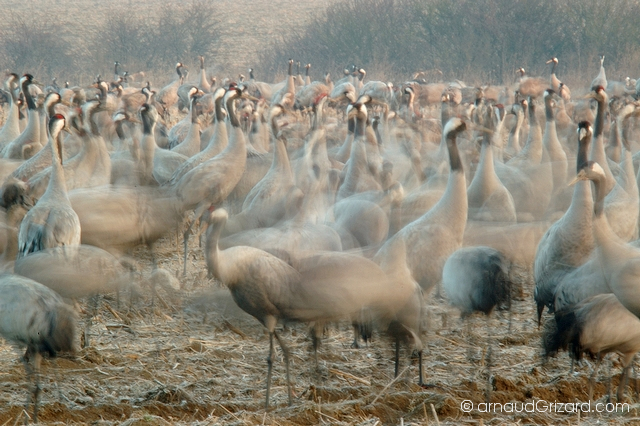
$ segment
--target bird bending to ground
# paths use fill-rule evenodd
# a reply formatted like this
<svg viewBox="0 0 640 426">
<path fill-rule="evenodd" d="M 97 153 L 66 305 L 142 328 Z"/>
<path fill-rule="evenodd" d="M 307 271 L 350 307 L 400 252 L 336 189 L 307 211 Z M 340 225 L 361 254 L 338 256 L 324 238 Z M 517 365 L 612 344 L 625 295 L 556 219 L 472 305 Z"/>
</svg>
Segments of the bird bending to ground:
<svg viewBox="0 0 640 426">
<path fill-rule="evenodd" d="M 38 409 L 38 400 L 41 389 L 39 379 L 40 367 L 43 354 L 54 358 L 59 352 L 75 352 L 75 330 L 76 316 L 72 309 L 64 303 L 58 294 L 46 287 L 27 278 L 5 273 L 0 275 L 0 336 L 19 347 L 26 347 L 26 351 L 22 359 L 29 380 L 33 380 L 34 386 L 27 399 L 27 410 L 33 396 L 34 410 L 33 420 L 37 423 Z"/>
</svg>

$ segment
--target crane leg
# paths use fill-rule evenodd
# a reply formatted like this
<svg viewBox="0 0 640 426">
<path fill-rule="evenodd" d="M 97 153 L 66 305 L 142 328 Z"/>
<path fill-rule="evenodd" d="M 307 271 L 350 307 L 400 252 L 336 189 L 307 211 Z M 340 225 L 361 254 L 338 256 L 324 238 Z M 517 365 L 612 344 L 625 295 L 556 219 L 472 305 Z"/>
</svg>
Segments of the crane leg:
<svg viewBox="0 0 640 426">
<path fill-rule="evenodd" d="M 636 358 L 635 355 L 631 363 L 632 367 L 633 365 L 634 379 L 634 389 L 635 393 L 636 401 L 640 399 L 639 394 L 640 396 L 640 392 L 638 380 L 638 372 L 636 366 Z"/>
<path fill-rule="evenodd" d="M 631 366 L 631 363 L 623 368 L 622 374 L 620 378 L 620 381 L 617 392 L 617 402 L 621 402 L 623 400 L 624 394 L 624 390 L 625 390 Z"/>
<path fill-rule="evenodd" d="M 487 375 L 487 381 L 486 400 L 486 404 L 490 404 L 491 399 L 492 387 L 492 376 L 491 372 L 492 352 L 492 346 L 490 345 L 489 344 L 486 355 Z"/>
<path fill-rule="evenodd" d="M 418 354 L 419 372 L 419 376 L 418 385 L 422 387 L 426 386 L 425 385 L 423 377 L 423 351 L 419 349 Z"/>
<path fill-rule="evenodd" d="M 39 375 L 42 357 L 38 352 L 33 352 L 28 348 L 25 354 L 22 358 L 29 384 L 33 383 L 33 387 L 29 387 L 27 398 L 25 405 L 25 414 L 27 414 L 26 422 L 28 425 L 28 413 L 32 398 L 33 398 L 34 408 L 34 412 L 33 419 L 34 423 L 38 422 L 37 418 L 38 414 L 38 405 L 40 389 Z M 31 355 L 33 355 L 33 367 L 31 366 L 30 359 Z"/>
<path fill-rule="evenodd" d="M 602 359 L 598 356 L 595 367 L 589 380 L 589 390 L 588 388 L 589 401 L 593 401 L 593 389 L 596 375 L 601 363 Z"/>
<path fill-rule="evenodd" d="M 187 268 L 187 260 L 188 244 L 189 236 L 191 235 L 192 229 L 195 223 L 200 217 L 208 206 L 208 205 L 204 204 L 200 204 L 195 210 L 194 215 L 194 219 L 190 221 L 189 227 L 187 229 L 184 233 L 183 243 L 184 245 L 184 255 L 183 259 L 184 263 L 183 276 L 186 276 Z"/>
<path fill-rule="evenodd" d="M 351 345 L 351 348 L 355 349 L 359 349 L 360 347 L 358 340 L 360 339 L 358 337 L 359 333 L 359 326 L 357 322 L 353 322 L 352 325 L 354 333 L 354 339 Z"/>
<path fill-rule="evenodd" d="M 268 368 L 267 375 L 267 382 L 266 395 L 265 410 L 268 411 L 269 405 L 270 389 L 272 373 L 273 357 L 274 348 L 273 343 L 274 331 L 270 331 L 269 334 L 270 343 L 269 348 L 269 353 L 267 359 L 267 364 Z"/>
<path fill-rule="evenodd" d="M 192 221 L 191 223 L 187 230 L 184 232 L 183 237 L 183 244 L 184 248 L 183 261 L 184 265 L 183 266 L 183 277 L 186 277 L 187 271 L 187 259 L 188 243 L 189 237 L 193 223 Z"/>
<path fill-rule="evenodd" d="M 399 358 L 400 338 L 396 335 L 395 342 L 395 364 L 394 377 L 397 377 L 399 373 Z"/>
<path fill-rule="evenodd" d="M 608 377 L 609 377 L 607 384 L 607 404 L 611 403 L 612 389 L 612 368 L 613 360 L 609 365 Z"/>
<path fill-rule="evenodd" d="M 289 405 L 292 405 L 292 391 L 290 375 L 289 349 L 288 348 L 278 334 L 274 330 L 273 334 L 276 338 L 283 352 L 283 356 L 285 361 L 286 375 L 288 394 L 288 401 Z"/>
<path fill-rule="evenodd" d="M 320 345 L 321 339 L 324 329 L 324 324 L 316 322 L 313 327 L 312 334 L 312 341 L 316 371 L 316 373 L 319 373 L 318 354 L 318 349 Z"/>
</svg>

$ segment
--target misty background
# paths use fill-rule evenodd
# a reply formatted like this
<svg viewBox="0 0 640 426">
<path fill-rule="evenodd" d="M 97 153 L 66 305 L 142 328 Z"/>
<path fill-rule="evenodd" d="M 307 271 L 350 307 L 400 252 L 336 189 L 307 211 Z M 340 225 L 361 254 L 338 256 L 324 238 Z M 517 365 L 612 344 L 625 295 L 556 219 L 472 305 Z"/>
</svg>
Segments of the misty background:
<svg viewBox="0 0 640 426">
<path fill-rule="evenodd" d="M 516 79 L 515 70 L 523 66 L 530 75 L 547 75 L 549 71 L 545 61 L 554 55 L 561 59 L 556 74 L 571 86 L 585 86 L 599 71 L 599 55 L 605 54 L 607 74 L 613 81 L 639 77 L 640 33 L 637 18 L 640 14 L 640 0 L 334 0 L 300 2 L 287 0 L 242 2 L 193 0 L 176 4 L 157 1 L 126 1 L 102 3 L 90 0 L 45 2 L 37 1 L 17 6 L 2 0 L 6 14 L 0 29 L 0 68 L 18 73 L 29 72 L 44 80 L 53 78 L 78 84 L 91 82 L 96 74 L 112 76 L 114 60 L 122 64 L 121 71 L 144 71 L 149 79 L 167 79 L 178 60 L 187 64 L 192 72 L 198 68 L 197 55 L 204 55 L 210 75 L 235 76 L 253 66 L 258 80 L 275 81 L 285 75 L 288 57 L 311 65 L 312 79 L 321 79 L 325 72 L 330 72 L 334 80 L 341 78 L 341 70 L 351 62 L 364 69 L 374 78 L 397 81 L 410 78 L 415 72 L 424 71 L 428 81 L 463 79 L 469 84 L 508 83 Z"/>
</svg>

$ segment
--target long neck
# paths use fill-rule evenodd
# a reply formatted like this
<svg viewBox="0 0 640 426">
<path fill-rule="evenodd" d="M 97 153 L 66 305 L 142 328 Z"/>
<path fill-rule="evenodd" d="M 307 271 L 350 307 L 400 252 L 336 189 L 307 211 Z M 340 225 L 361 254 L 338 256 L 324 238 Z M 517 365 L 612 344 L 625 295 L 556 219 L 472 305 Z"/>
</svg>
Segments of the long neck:
<svg viewBox="0 0 640 426">
<path fill-rule="evenodd" d="M 579 143 L 577 157 L 577 173 L 579 173 L 583 165 L 587 163 L 588 159 L 588 155 L 589 147 L 591 143 L 591 136 L 587 136 L 579 140 Z"/>
<path fill-rule="evenodd" d="M 54 134 L 50 142 L 52 153 L 52 169 L 50 178 L 46 192 L 50 194 L 62 194 L 66 197 L 67 190 L 62 162 L 62 142 L 59 134 Z"/>
<path fill-rule="evenodd" d="M 35 110 L 37 107 L 33 98 L 30 93 L 29 88 L 30 83 L 28 81 L 24 81 L 21 86 L 23 94 L 29 110 Z"/>
<path fill-rule="evenodd" d="M 483 138 L 480 163 L 477 174 L 478 173 L 485 178 L 484 179 L 492 181 L 498 178 L 495 172 L 493 152 L 491 141 L 491 135 L 485 134 Z"/>
<path fill-rule="evenodd" d="M 190 107 L 191 123 L 193 124 L 197 124 L 198 122 L 198 115 L 196 109 L 197 98 L 195 97 L 191 99 Z"/>
<path fill-rule="evenodd" d="M 604 147 L 604 139 L 603 135 L 604 127 L 604 119 L 606 103 L 604 100 L 600 99 L 598 101 L 597 111 L 595 120 L 593 142 L 591 148 L 591 159 L 599 163 L 605 172 L 606 180 L 606 184 L 604 190 L 607 193 L 614 187 L 616 182 L 608 163 Z"/>
<path fill-rule="evenodd" d="M 364 138 L 360 137 L 354 139 L 352 144 L 351 151 L 343 184 L 340 187 L 340 193 L 343 194 L 350 195 L 355 192 L 360 176 L 366 173 L 366 166 L 367 162 L 366 155 L 366 150 L 364 144 L 365 143 Z"/>
<path fill-rule="evenodd" d="M 594 127 L 594 135 L 596 139 L 602 136 L 604 131 L 604 119 L 605 113 L 606 103 L 603 99 L 598 99 L 597 104 L 597 109 Z"/>
<path fill-rule="evenodd" d="M 612 121 L 610 127 L 609 146 L 614 147 L 619 147 L 621 142 L 620 137 L 620 135 L 618 130 L 617 119 L 616 121 Z"/>
<path fill-rule="evenodd" d="M 365 135 L 366 125 L 366 118 L 362 117 L 358 114 L 357 118 L 356 116 L 355 136 L 353 137 L 357 138 Z"/>
<path fill-rule="evenodd" d="M 529 133 L 525 147 L 523 149 L 523 154 L 531 161 L 535 164 L 539 164 L 542 159 L 543 152 L 542 137 L 541 129 L 537 119 L 534 105 L 529 105 L 529 118 L 530 124 Z"/>
<path fill-rule="evenodd" d="M 353 118 L 348 120 L 348 131 L 344 141 L 337 153 L 335 158 L 340 162 L 345 163 L 348 159 L 350 155 L 352 144 L 354 138 L 355 126 L 355 118 Z"/>
<path fill-rule="evenodd" d="M 524 118 L 522 113 L 515 113 L 516 121 L 514 127 L 510 131 L 508 143 L 509 148 L 520 150 L 520 130 L 522 126 L 523 120 Z"/>
<path fill-rule="evenodd" d="M 286 147 L 284 141 L 280 138 L 276 138 L 275 143 L 274 155 L 271 167 L 271 169 L 276 170 L 276 169 L 285 174 L 292 177 L 292 173 Z"/>
<path fill-rule="evenodd" d="M 216 155 L 226 149 L 228 145 L 229 140 L 228 136 L 228 132 L 226 124 L 223 117 L 223 119 L 214 123 L 214 129 L 213 134 L 210 139 L 206 149 L 207 152 L 212 153 L 212 155 Z"/>
<path fill-rule="evenodd" d="M 124 132 L 123 125 L 123 120 L 118 120 L 118 121 L 114 123 L 116 133 L 122 145 L 125 142 L 126 136 Z"/>
<path fill-rule="evenodd" d="M 142 152 L 142 160 L 141 164 L 143 168 L 142 174 L 147 185 L 153 182 L 153 163 L 155 152 L 157 145 L 155 141 L 154 132 L 155 123 L 143 116 L 143 136 L 141 144 Z"/>
<path fill-rule="evenodd" d="M 220 155 L 228 154 L 237 155 L 242 158 L 246 163 L 246 144 L 243 131 L 240 126 L 240 123 L 237 117 L 234 102 L 234 98 L 229 98 L 227 102 L 227 109 L 229 122 L 231 125 L 229 142 L 225 150 Z M 244 162 L 241 168 L 244 169 Z"/>
<path fill-rule="evenodd" d="M 547 122 L 551 121 L 555 121 L 555 113 L 550 99 L 545 99 L 545 112 L 546 120 Z"/>
<path fill-rule="evenodd" d="M 571 223 L 579 223 L 587 226 L 591 223 L 593 216 L 594 203 L 590 181 L 586 181 L 580 180 L 575 185 L 573 191 L 571 203 L 565 215 L 572 219 L 569 219 Z"/>
<path fill-rule="evenodd" d="M 217 220 L 210 224 L 206 234 L 205 250 L 206 256 L 205 255 L 208 270 L 217 280 L 223 281 L 224 272 L 221 270 L 220 253 L 218 243 L 221 232 L 224 226 L 224 221 Z"/>
<path fill-rule="evenodd" d="M 496 189 L 499 184 L 499 180 L 495 172 L 493 153 L 493 149 L 491 145 L 491 136 L 485 133 L 482 143 L 480 161 L 477 169 L 472 181 L 469 186 L 467 191 L 469 200 L 469 205 L 473 207 L 480 207 L 486 200 Z"/>
<path fill-rule="evenodd" d="M 440 218 L 436 221 L 442 221 L 442 223 L 447 223 L 450 229 L 456 231 L 457 239 L 456 244 L 461 243 L 464 230 L 468 215 L 468 201 L 465 174 L 458 152 L 455 140 L 455 136 L 450 134 L 446 138 L 450 157 L 451 169 L 444 194 L 433 208 L 422 216 L 422 219 L 430 220 L 435 217 Z"/>
<path fill-rule="evenodd" d="M 593 221 L 593 232 L 598 251 L 603 267 L 605 278 L 609 281 L 611 272 L 619 269 L 618 264 L 625 261 L 629 255 L 628 251 L 624 249 L 624 244 L 614 233 L 611 229 L 604 211 L 605 188 L 606 182 L 604 177 L 593 180 L 595 191 L 595 196 L 594 209 L 595 215 Z"/>
<path fill-rule="evenodd" d="M 446 135 L 446 142 L 449 154 L 451 172 L 459 172 L 464 173 L 463 167 L 456 142 L 456 135 L 452 134 Z"/>
<path fill-rule="evenodd" d="M 444 127 L 452 115 L 452 108 L 449 102 L 442 102 L 441 105 L 441 123 L 443 129 Z M 412 106 L 413 104 L 413 98 L 410 97 L 410 100 Z"/>
</svg>

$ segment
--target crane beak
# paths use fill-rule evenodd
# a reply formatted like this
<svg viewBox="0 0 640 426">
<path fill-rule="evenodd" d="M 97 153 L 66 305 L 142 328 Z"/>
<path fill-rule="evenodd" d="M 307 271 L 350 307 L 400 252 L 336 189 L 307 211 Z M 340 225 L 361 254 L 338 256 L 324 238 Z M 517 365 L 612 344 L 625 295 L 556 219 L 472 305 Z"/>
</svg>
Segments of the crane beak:
<svg viewBox="0 0 640 426">
<path fill-rule="evenodd" d="M 254 102 L 258 102 L 259 100 L 259 99 L 248 94 L 243 93 L 241 96 L 241 98 L 244 98 L 250 100 Z"/>
<path fill-rule="evenodd" d="M 494 134 L 495 132 L 492 130 L 481 125 L 471 122 L 467 122 L 467 129 L 469 130 L 473 130 L 478 131 L 484 133 Z"/>
<path fill-rule="evenodd" d="M 582 180 L 586 180 L 586 174 L 581 170 L 574 179 L 570 182 L 569 182 L 568 186 L 573 186 L 577 183 Z"/>
</svg>

